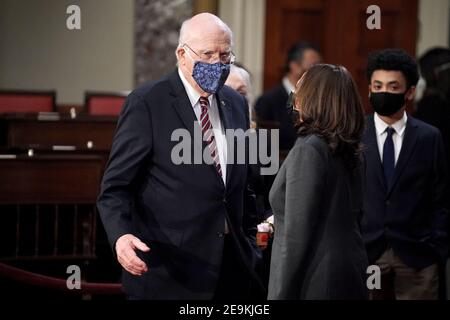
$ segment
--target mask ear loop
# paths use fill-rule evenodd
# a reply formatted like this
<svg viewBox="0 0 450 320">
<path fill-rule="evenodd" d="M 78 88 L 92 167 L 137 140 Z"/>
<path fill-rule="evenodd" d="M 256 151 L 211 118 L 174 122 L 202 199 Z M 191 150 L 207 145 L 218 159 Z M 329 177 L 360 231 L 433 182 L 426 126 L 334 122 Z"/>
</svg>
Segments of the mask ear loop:
<svg viewBox="0 0 450 320">
<path fill-rule="evenodd" d="M 185 53 L 189 56 L 191 60 L 195 63 L 195 61 L 193 57 L 191 56 L 190 52 L 187 52 L 191 50 L 188 49 L 187 51 L 185 47 L 183 47 L 185 51 Z"/>
<path fill-rule="evenodd" d="M 198 61 L 199 60 L 195 60 L 188 51 L 190 51 L 192 50 L 188 47 L 186 46 L 188 45 L 184 45 L 182 46 L 185 52 L 189 57 L 192 61 L 194 65 L 195 67 L 195 65 Z M 185 48 L 187 47 L 187 49 Z"/>
<path fill-rule="evenodd" d="M 201 60 L 196 60 L 192 57 L 190 51 L 191 53 L 192 49 L 190 49 L 190 47 L 185 44 L 185 45 L 182 46 L 185 52 L 190 58 L 194 64 L 198 61 L 199 61 Z"/>
</svg>

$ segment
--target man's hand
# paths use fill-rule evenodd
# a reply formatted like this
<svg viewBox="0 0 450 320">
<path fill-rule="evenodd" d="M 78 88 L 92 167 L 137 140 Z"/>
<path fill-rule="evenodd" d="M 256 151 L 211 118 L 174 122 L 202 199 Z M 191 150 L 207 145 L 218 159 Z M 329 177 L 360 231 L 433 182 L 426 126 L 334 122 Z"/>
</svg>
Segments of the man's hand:
<svg viewBox="0 0 450 320">
<path fill-rule="evenodd" d="M 118 261 L 122 266 L 127 271 L 134 275 L 139 276 L 148 271 L 146 264 L 140 259 L 138 257 L 135 252 L 135 249 L 145 252 L 151 251 L 147 245 L 131 234 L 126 234 L 117 239 L 115 247 Z"/>
</svg>

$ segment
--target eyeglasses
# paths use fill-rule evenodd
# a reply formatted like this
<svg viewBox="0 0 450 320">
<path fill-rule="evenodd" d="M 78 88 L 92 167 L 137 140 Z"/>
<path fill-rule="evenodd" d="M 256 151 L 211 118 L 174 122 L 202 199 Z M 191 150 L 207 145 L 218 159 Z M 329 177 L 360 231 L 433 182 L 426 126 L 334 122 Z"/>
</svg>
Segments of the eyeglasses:
<svg viewBox="0 0 450 320">
<path fill-rule="evenodd" d="M 199 54 L 191 48 L 186 44 L 184 44 L 183 47 L 186 47 L 191 51 L 198 57 L 199 57 L 201 61 L 210 63 L 215 60 L 216 54 L 216 53 L 208 51 L 208 52 L 201 53 Z M 235 56 L 233 52 L 229 51 L 230 52 L 220 54 L 219 57 L 220 62 L 224 64 L 233 64 L 235 61 Z"/>
</svg>

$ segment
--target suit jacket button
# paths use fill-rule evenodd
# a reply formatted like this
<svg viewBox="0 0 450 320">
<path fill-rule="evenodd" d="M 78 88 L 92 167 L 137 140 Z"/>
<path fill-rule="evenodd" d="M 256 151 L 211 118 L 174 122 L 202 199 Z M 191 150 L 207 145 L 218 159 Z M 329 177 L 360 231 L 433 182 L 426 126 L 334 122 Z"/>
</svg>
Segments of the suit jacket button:
<svg viewBox="0 0 450 320">
<path fill-rule="evenodd" d="M 227 204 L 227 199 L 225 198 L 223 198 L 223 203 L 226 204 Z"/>
<path fill-rule="evenodd" d="M 391 202 L 389 201 L 391 200 L 388 200 L 384 203 L 388 206 L 389 206 Z"/>
<path fill-rule="evenodd" d="M 224 237 L 224 233 L 220 232 L 217 232 L 217 236 L 220 238 L 223 238 Z"/>
</svg>

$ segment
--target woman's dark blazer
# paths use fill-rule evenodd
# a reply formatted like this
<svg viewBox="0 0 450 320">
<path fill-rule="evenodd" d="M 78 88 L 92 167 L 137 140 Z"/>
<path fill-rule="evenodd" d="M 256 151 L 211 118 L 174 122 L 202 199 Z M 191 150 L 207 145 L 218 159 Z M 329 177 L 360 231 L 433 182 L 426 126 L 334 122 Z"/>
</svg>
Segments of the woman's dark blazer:
<svg viewBox="0 0 450 320">
<path fill-rule="evenodd" d="M 268 299 L 367 299 L 366 279 L 367 257 L 360 231 L 359 221 L 362 211 L 362 174 L 361 165 L 355 167 L 346 162 L 343 157 L 333 155 L 325 140 L 315 135 L 299 137 L 282 166 L 271 189 L 269 199 L 275 215 L 275 232 L 272 253 Z"/>
</svg>

